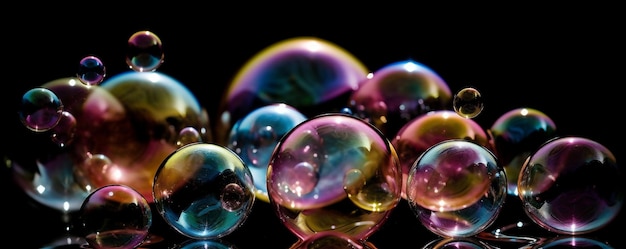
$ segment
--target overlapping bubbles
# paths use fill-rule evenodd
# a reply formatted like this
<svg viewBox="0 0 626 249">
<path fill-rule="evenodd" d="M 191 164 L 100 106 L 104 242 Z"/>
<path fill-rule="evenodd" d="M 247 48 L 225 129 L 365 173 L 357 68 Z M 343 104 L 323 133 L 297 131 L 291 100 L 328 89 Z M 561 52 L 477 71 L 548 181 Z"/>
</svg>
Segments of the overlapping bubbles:
<svg viewBox="0 0 626 249">
<path fill-rule="evenodd" d="M 429 244 L 428 249 L 460 238 L 467 243 L 489 243 L 474 240 L 475 235 L 484 234 L 497 218 L 507 197 L 519 198 L 530 220 L 546 230 L 559 234 L 576 235 L 598 230 L 613 220 L 623 205 L 624 189 L 609 185 L 624 176 L 613 154 L 600 143 L 581 137 L 557 136 L 555 122 L 539 110 L 523 107 L 506 112 L 487 129 L 472 119 L 483 111 L 484 104 L 477 88 L 468 86 L 453 94 L 448 85 L 434 70 L 414 60 L 396 61 L 371 73 L 353 54 L 330 42 L 316 37 L 297 37 L 278 42 L 259 52 L 242 66 L 228 86 L 219 104 L 215 122 L 210 122 L 208 112 L 182 82 L 157 70 L 164 61 L 161 40 L 151 31 L 140 31 L 130 37 L 126 63 L 132 70 L 106 78 L 105 65 L 94 55 L 82 59 L 76 76 L 52 80 L 23 94 L 19 118 L 29 132 L 30 156 L 14 155 L 9 162 L 15 180 L 28 196 L 44 206 L 66 213 L 81 213 L 83 234 L 94 248 L 117 246 L 136 247 L 147 242 L 154 209 L 172 229 L 192 239 L 219 239 L 242 227 L 256 200 L 269 204 L 277 217 L 299 240 L 292 248 L 309 248 L 337 242 L 363 248 L 376 248 L 367 239 L 378 230 L 401 201 L 407 201 L 419 223 L 445 240 Z"/>
</svg>

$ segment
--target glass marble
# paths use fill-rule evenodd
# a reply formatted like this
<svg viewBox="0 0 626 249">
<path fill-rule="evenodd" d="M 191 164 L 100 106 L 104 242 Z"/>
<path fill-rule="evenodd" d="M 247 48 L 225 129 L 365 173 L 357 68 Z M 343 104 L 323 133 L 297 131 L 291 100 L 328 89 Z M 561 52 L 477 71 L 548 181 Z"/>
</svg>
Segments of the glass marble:
<svg viewBox="0 0 626 249">
<path fill-rule="evenodd" d="M 19 113 L 20 119 L 27 129 L 37 132 L 43 132 L 51 129 L 57 125 L 62 117 L 62 113 L 64 110 L 63 104 L 60 98 L 51 90 L 44 87 L 37 87 L 27 91 L 22 97 Z"/>
<path fill-rule="evenodd" d="M 103 248 L 137 248 L 149 236 L 149 230 L 152 225 L 152 212 L 149 204 L 143 196 L 130 187 L 123 185 L 107 185 L 94 190 L 84 201 L 80 209 L 80 222 L 82 231 L 86 240 L 92 248 L 96 249 Z"/>
<path fill-rule="evenodd" d="M 277 103 L 261 107 L 251 112 L 233 126 L 229 138 L 229 142 L 227 146 L 240 156 L 249 168 L 253 176 L 257 198 L 262 201 L 269 202 L 266 184 L 267 167 L 272 153 L 279 140 L 290 130 L 298 124 L 307 119 L 303 114 L 296 109 L 286 104 L 281 103 Z"/>
<path fill-rule="evenodd" d="M 357 240 L 365 240 L 382 225 L 401 198 L 401 177 L 399 161 L 395 150 L 388 139 L 375 127 L 359 118 L 341 113 L 327 113 L 310 118 L 300 123 L 283 136 L 273 152 L 268 166 L 267 183 L 268 193 L 271 205 L 285 226 L 300 239 L 304 240 L 317 233 L 325 231 L 334 231 L 343 233 Z"/>
<path fill-rule="evenodd" d="M 555 138 L 542 145 L 533 153 L 529 157 L 521 169 L 518 181 L 519 197 L 522 201 L 524 211 L 535 223 L 549 231 L 559 234 L 566 234 L 577 235 L 593 232 L 605 226 L 615 218 L 623 206 L 625 193 L 623 173 L 619 167 L 612 152 L 596 141 L 582 137 L 571 136 Z"/>
<path fill-rule="evenodd" d="M 235 123 L 256 108 L 274 103 L 283 103 L 294 107 L 308 117 L 332 111 L 341 105 L 345 105 L 349 95 L 367 78 L 368 71 L 361 61 L 348 51 L 338 45 L 326 40 L 314 37 L 293 37 L 275 43 L 258 52 L 241 67 L 228 85 L 218 108 L 214 131 L 216 143 L 226 145 L 229 133 Z"/>
<path fill-rule="evenodd" d="M 95 85 L 99 84 L 103 81 L 106 76 L 106 68 L 102 61 L 98 57 L 91 55 L 92 56 L 87 56 L 80 60 L 78 69 L 76 75 L 79 80 L 83 83 L 89 85 Z"/>
<path fill-rule="evenodd" d="M 352 93 L 348 102 L 348 106 L 355 115 L 371 123 L 390 138 L 396 135 L 397 131 L 409 121 L 422 114 L 435 110 L 451 109 L 452 99 L 452 93 L 446 82 L 433 70 L 425 65 L 412 60 L 404 60 L 391 63 L 375 71 L 372 77 L 361 83 L 361 87 Z"/>
<path fill-rule="evenodd" d="M 450 139 L 439 143 L 431 147 L 421 155 L 411 168 L 408 175 L 406 192 L 409 205 L 421 224 L 434 233 L 444 237 L 470 237 L 483 231 L 493 223 L 499 214 L 506 197 L 506 176 L 492 152 L 486 148 L 468 140 L 458 139 Z"/>
<path fill-rule="evenodd" d="M 252 209 L 255 199 L 255 189 L 251 173 L 249 169 L 240 157 L 231 150 L 221 145 L 206 143 L 192 143 L 180 148 L 167 157 L 160 166 L 154 178 L 153 195 L 156 209 L 168 224 L 181 234 L 194 239 L 214 239 L 223 237 L 231 233 L 244 223 Z"/>
<path fill-rule="evenodd" d="M 163 45 L 159 37 L 154 33 L 150 31 L 138 31 L 129 38 L 126 57 L 126 64 L 133 70 L 139 72 L 152 72 L 157 70 L 161 66 L 164 61 L 164 56 Z"/>
<path fill-rule="evenodd" d="M 323 231 L 313 235 L 309 237 L 305 240 L 300 240 L 292 245 L 289 249 L 376 249 L 376 247 L 373 243 L 366 241 L 357 240 L 352 238 L 344 233 L 339 232 L 335 231 Z"/>
<path fill-rule="evenodd" d="M 457 92 L 454 96 L 453 101 L 453 107 L 455 112 L 461 116 L 467 118 L 475 118 L 481 113 L 484 108 L 484 104 L 481 93 L 475 88 L 471 87 L 466 87 Z"/>
<path fill-rule="evenodd" d="M 555 123 L 550 117 L 540 110 L 522 107 L 513 109 L 499 116 L 487 131 L 492 145 L 492 149 L 498 158 L 507 175 L 508 186 L 507 187 L 507 193 L 512 196 L 518 196 L 517 183 L 520 169 L 529 155 L 545 142 L 557 136 L 557 128 Z"/>
<path fill-rule="evenodd" d="M 486 131 L 474 120 L 461 117 L 451 110 L 439 110 L 426 113 L 411 120 L 400 129 L 391 141 L 397 152 L 402 166 L 403 183 L 402 196 L 406 199 L 406 181 L 410 169 L 422 153 L 432 146 L 440 142 L 450 139 L 465 139 L 476 143 L 486 147 L 490 146 L 488 137 Z"/>
</svg>

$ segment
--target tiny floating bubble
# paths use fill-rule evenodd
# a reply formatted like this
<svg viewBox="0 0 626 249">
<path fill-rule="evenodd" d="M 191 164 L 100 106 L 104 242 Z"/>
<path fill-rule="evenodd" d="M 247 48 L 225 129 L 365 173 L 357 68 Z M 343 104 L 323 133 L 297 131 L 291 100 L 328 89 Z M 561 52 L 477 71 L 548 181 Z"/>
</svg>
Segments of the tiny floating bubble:
<svg viewBox="0 0 626 249">
<path fill-rule="evenodd" d="M 463 117 L 468 118 L 473 118 L 477 116 L 483 111 L 484 105 L 481 94 L 476 88 L 468 87 L 462 89 L 454 96 L 453 101 L 453 107 L 456 113 Z"/>
<path fill-rule="evenodd" d="M 57 125 L 60 121 L 63 114 L 63 106 L 61 101 L 55 93 L 48 89 L 40 87 L 36 87 L 28 91 L 22 96 L 21 109 L 19 113 L 20 119 L 25 126 L 32 131 L 41 132 L 48 131 Z"/>
<path fill-rule="evenodd" d="M 129 38 L 126 57 L 126 62 L 129 67 L 135 71 L 140 72 L 149 72 L 154 71 L 163 64 L 164 55 L 161 41 L 159 37 L 150 31 L 140 31 L 135 33 Z"/>
<path fill-rule="evenodd" d="M 101 83 L 104 79 L 106 75 L 106 69 L 103 63 L 98 57 L 94 56 L 87 56 L 80 60 L 78 71 L 76 75 L 83 84 L 90 85 L 97 85 Z"/>
</svg>

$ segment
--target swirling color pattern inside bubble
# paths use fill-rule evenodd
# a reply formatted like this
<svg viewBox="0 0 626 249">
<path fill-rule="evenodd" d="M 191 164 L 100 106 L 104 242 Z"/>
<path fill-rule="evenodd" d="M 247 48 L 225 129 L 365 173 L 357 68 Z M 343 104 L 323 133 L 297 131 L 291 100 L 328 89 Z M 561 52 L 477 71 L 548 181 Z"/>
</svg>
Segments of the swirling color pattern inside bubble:
<svg viewBox="0 0 626 249">
<path fill-rule="evenodd" d="M 486 148 L 468 140 L 458 139 L 450 139 L 436 144 L 423 153 L 411 168 L 407 180 L 407 201 L 420 222 L 427 228 L 436 234 L 447 237 L 469 237 L 483 231 L 495 221 L 506 198 L 506 177 L 492 152 Z"/>
<path fill-rule="evenodd" d="M 192 143 L 180 148 L 165 159 L 155 175 L 153 191 L 155 207 L 168 224 L 180 233 L 188 237 L 198 239 L 211 239 L 220 238 L 229 234 L 239 227 L 247 218 L 252 209 L 255 199 L 255 189 L 251 173 L 243 161 L 234 152 L 227 148 L 219 145 L 206 143 Z"/>
<path fill-rule="evenodd" d="M 229 84 L 219 108 L 215 131 L 215 136 L 218 143 L 226 143 L 227 136 L 233 124 L 255 109 L 259 107 L 274 103 L 283 103 L 292 106 L 309 117 L 331 111 L 339 104 L 344 105 L 347 100 L 347 96 L 357 89 L 367 76 L 368 70 L 357 58 L 346 50 L 329 41 L 314 37 L 294 37 L 276 43 L 260 51 L 243 65 Z"/>
<path fill-rule="evenodd" d="M 615 157 L 606 147 L 599 143 L 590 139 L 581 137 L 561 137 L 550 140 L 543 145 L 527 159 L 521 170 L 518 181 L 519 196 L 522 201 L 525 212 L 537 224 L 550 231 L 561 234 L 585 234 L 602 228 L 616 217 L 623 205 L 625 192 L 624 187 L 623 171 L 618 167 Z"/>
<path fill-rule="evenodd" d="M 376 231 L 399 201 L 401 192 L 401 182 L 400 167 L 396 153 L 388 140 L 372 125 L 356 117 L 338 113 L 320 115 L 306 120 L 295 127 L 284 136 L 274 150 L 268 167 L 267 184 L 270 201 L 285 226 L 302 239 L 306 238 L 318 232 L 333 230 L 345 233 L 357 239 L 363 239 Z"/>
</svg>

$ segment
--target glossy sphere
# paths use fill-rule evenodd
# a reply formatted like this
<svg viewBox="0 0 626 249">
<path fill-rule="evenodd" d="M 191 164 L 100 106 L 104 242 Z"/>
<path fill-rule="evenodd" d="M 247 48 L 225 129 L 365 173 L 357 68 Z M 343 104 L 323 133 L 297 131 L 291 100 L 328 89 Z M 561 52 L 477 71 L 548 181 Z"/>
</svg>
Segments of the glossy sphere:
<svg viewBox="0 0 626 249">
<path fill-rule="evenodd" d="M 269 203 L 266 184 L 267 167 L 272 153 L 281 138 L 290 130 L 298 124 L 306 120 L 306 117 L 296 109 L 286 104 L 272 104 L 267 106 L 261 107 L 253 111 L 238 122 L 234 126 L 230 133 L 228 147 L 238 154 L 246 164 L 252 173 L 256 190 L 256 198 Z"/>
<path fill-rule="evenodd" d="M 23 95 L 19 113 L 20 119 L 25 126 L 27 128 L 33 131 L 38 132 L 48 131 L 58 124 L 62 116 L 63 108 L 62 102 L 56 94 L 49 89 L 42 87 L 38 87 L 29 90 Z"/>
<path fill-rule="evenodd" d="M 40 128 L 35 132 L 31 129 L 24 129 L 24 133 L 20 135 L 24 142 L 12 144 L 11 150 L 16 153 L 9 153 L 9 165 L 13 174 L 13 178 L 18 185 L 27 195 L 40 204 L 62 212 L 72 212 L 77 211 L 88 194 L 96 188 L 88 184 L 89 179 L 79 180 L 75 174 L 75 165 L 84 160 L 85 153 L 81 147 L 75 147 L 76 142 L 80 140 L 78 124 L 81 119 L 82 107 L 87 97 L 92 92 L 93 88 L 81 83 L 78 78 L 68 77 L 50 81 L 32 91 L 42 91 L 46 97 L 45 103 L 54 103 L 49 110 L 55 113 L 60 109 L 58 104 L 63 103 L 57 124 L 52 127 L 47 124 L 45 131 Z"/>
<path fill-rule="evenodd" d="M 453 102 L 453 107 L 455 112 L 461 116 L 467 118 L 473 118 L 477 116 L 481 113 L 484 108 L 484 105 L 481 94 L 476 88 L 468 87 L 462 89 L 454 95 Z"/>
<path fill-rule="evenodd" d="M 396 135 L 397 131 L 409 121 L 422 114 L 435 110 L 450 109 L 452 98 L 452 94 L 447 84 L 436 72 L 424 65 L 411 60 L 406 60 L 389 64 L 376 71 L 371 78 L 365 81 L 360 88 L 353 93 L 349 100 L 349 107 L 355 115 L 362 118 L 371 123 L 390 138 Z"/>
<path fill-rule="evenodd" d="M 334 107 L 345 104 L 349 95 L 366 79 L 368 72 L 366 68 L 360 61 L 347 51 L 333 43 L 325 40 L 313 37 L 294 37 L 276 43 L 262 50 L 249 60 L 245 64 L 237 73 L 232 82 L 230 82 L 219 107 L 215 131 L 215 136 L 217 143 L 226 145 L 229 132 L 234 124 L 253 110 L 272 103 L 282 103 L 290 105 L 309 117 L 331 111 Z"/>
<path fill-rule="evenodd" d="M 506 177 L 503 170 L 497 165 L 497 161 L 493 153 L 484 147 L 470 141 L 457 139 L 440 142 L 429 149 L 417 160 L 410 170 L 407 181 L 407 200 L 418 219 L 426 228 L 439 235 L 446 237 L 469 237 L 485 230 L 497 218 L 506 196 Z"/>
<path fill-rule="evenodd" d="M 105 182 L 124 184 L 132 187 L 152 202 L 152 183 L 156 170 L 164 159 L 178 148 L 179 135 L 182 130 L 188 127 L 192 127 L 198 130 L 208 130 L 208 117 L 193 94 L 180 82 L 164 74 L 156 72 L 136 72 L 132 71 L 113 76 L 99 85 L 100 91 L 94 91 L 89 97 L 84 105 L 83 114 L 84 120 L 80 123 L 82 140 L 81 147 L 76 147 L 85 150 L 91 154 L 102 154 L 110 158 L 113 163 L 108 175 L 94 174 L 86 174 L 88 178 L 104 177 Z M 91 172 L 79 164 L 85 172 Z"/>
<path fill-rule="evenodd" d="M 98 57 L 94 56 L 87 56 L 80 60 L 79 65 L 78 71 L 76 75 L 81 82 L 88 85 L 96 85 L 101 83 L 104 79 L 106 75 L 106 69 L 102 61 Z"/>
<path fill-rule="evenodd" d="M 236 249 L 238 248 L 234 246 L 227 242 L 215 239 L 200 240 L 196 239 L 191 239 L 183 243 L 179 245 L 181 246 L 174 248 L 185 249 Z"/>
<path fill-rule="evenodd" d="M 489 142 L 487 134 L 483 128 L 473 120 L 461 117 L 454 112 L 449 110 L 438 110 L 429 112 L 410 121 L 398 131 L 397 135 L 391 141 L 397 151 L 402 166 L 403 182 L 403 188 L 402 195 L 406 199 L 406 181 L 410 169 L 422 153 L 432 146 L 440 142 L 450 139 L 465 139 L 489 148 Z"/>
<path fill-rule="evenodd" d="M 80 210 L 80 217 L 85 239 L 93 248 L 135 248 L 141 244 L 148 236 L 150 228 L 152 224 L 152 215 L 150 206 L 144 197 L 139 193 L 127 186 L 121 185 L 107 185 L 93 191 L 84 201 Z"/>
<path fill-rule="evenodd" d="M 491 246 L 484 241 L 471 237 L 445 237 L 443 238 L 439 238 L 430 242 L 421 249 L 479 249 L 496 248 Z"/>
<path fill-rule="evenodd" d="M 543 249 L 564 249 L 568 248 L 575 249 L 616 249 L 608 244 L 589 238 L 582 237 L 578 236 L 564 237 L 560 236 L 556 236 L 531 248 L 536 249 L 540 248 Z"/>
<path fill-rule="evenodd" d="M 520 170 L 528 156 L 538 148 L 542 144 L 556 136 L 556 126 L 553 120 L 543 112 L 532 108 L 516 108 L 505 113 L 498 118 L 487 131 L 490 138 L 493 150 L 499 160 L 507 175 L 508 186 L 507 191 L 510 196 L 518 196 L 517 182 Z"/>
<path fill-rule="evenodd" d="M 153 195 L 156 208 L 168 224 L 180 233 L 186 236 L 197 239 L 207 239 L 220 238 L 229 234 L 243 224 L 252 209 L 255 198 L 253 180 L 249 169 L 235 153 L 225 147 L 219 145 L 204 143 L 193 143 L 182 147 L 165 159 L 159 168 L 154 179 Z"/>
<path fill-rule="evenodd" d="M 297 236 L 303 240 L 319 232 L 332 230 L 344 233 L 357 240 L 365 239 L 379 228 L 399 201 L 401 192 L 401 180 L 400 167 L 396 152 L 382 133 L 370 124 L 352 116 L 337 113 L 319 115 L 301 123 L 285 134 L 273 152 L 268 168 L 267 187 L 271 205 L 285 226 Z"/>
<path fill-rule="evenodd" d="M 579 234 L 588 233 L 599 229 L 607 224 L 615 218 L 623 205 L 625 192 L 623 174 L 616 162 L 615 156 L 608 149 L 598 142 L 583 137 L 562 137 L 551 140 L 543 145 L 534 153 L 530 156 L 520 172 L 518 185 L 519 195 L 526 213 L 537 224 L 550 231 L 561 234 Z"/>
<path fill-rule="evenodd" d="M 126 57 L 126 62 L 129 67 L 135 71 L 140 72 L 149 72 L 154 71 L 162 65 L 164 58 L 164 54 L 161 40 L 157 35 L 150 31 L 138 31 L 129 38 Z"/>
</svg>

